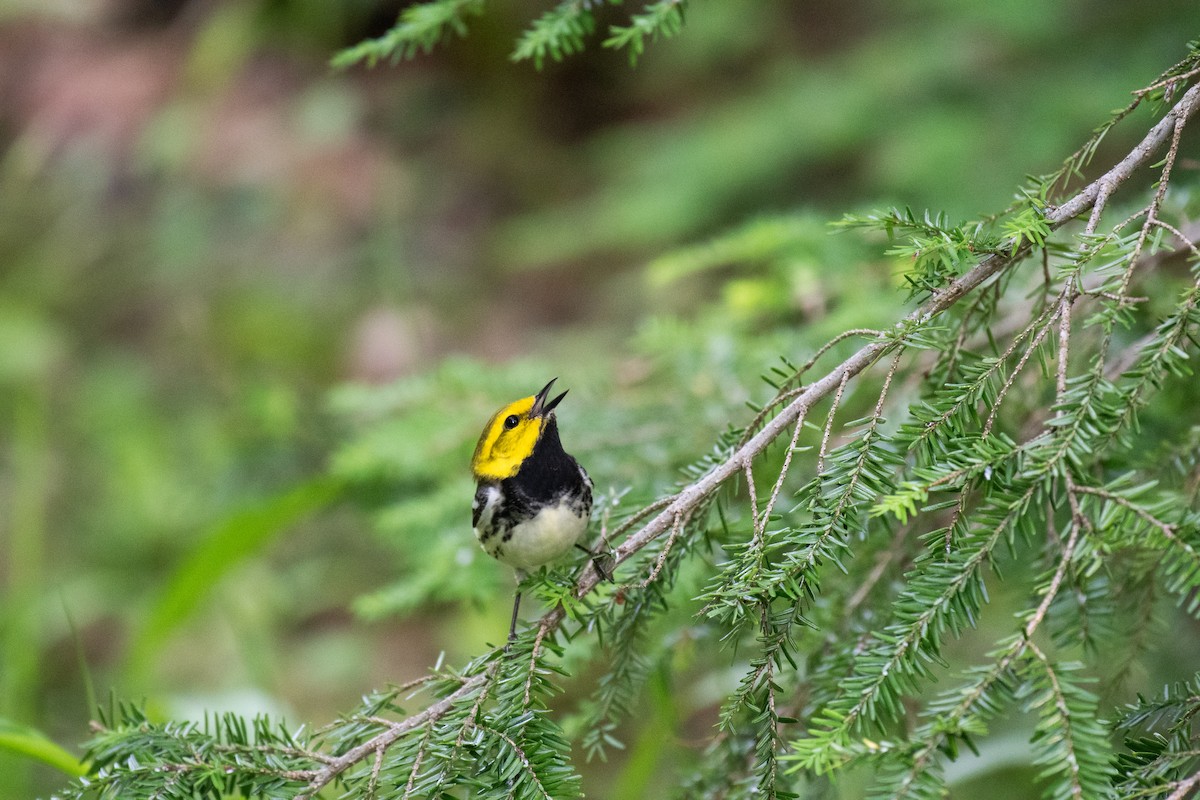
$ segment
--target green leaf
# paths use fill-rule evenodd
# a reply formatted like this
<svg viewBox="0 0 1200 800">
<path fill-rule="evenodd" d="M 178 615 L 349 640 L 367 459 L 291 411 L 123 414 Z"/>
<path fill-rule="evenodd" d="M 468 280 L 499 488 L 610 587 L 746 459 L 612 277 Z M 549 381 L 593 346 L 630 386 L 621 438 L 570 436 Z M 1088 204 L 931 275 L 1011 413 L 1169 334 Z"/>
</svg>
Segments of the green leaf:
<svg viewBox="0 0 1200 800">
<path fill-rule="evenodd" d="M 73 777 L 79 777 L 87 774 L 88 770 L 85 764 L 65 749 L 51 740 L 39 731 L 0 717 L 0 750 L 4 750 L 36 760 Z"/>
<path fill-rule="evenodd" d="M 342 482 L 328 477 L 320 477 L 230 516 L 198 536 L 199 545 L 175 570 L 134 640 L 130 653 L 130 665 L 135 673 L 145 668 L 157 649 L 201 603 L 223 577 L 237 565 L 259 551 L 276 535 L 305 517 L 331 504 L 341 494 Z"/>
</svg>

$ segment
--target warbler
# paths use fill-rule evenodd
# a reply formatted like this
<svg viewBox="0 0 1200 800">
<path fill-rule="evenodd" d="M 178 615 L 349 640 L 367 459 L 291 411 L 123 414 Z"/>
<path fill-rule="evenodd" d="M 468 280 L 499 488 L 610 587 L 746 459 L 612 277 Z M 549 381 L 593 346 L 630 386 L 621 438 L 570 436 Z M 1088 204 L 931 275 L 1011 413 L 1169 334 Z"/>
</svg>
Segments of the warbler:
<svg viewBox="0 0 1200 800">
<path fill-rule="evenodd" d="M 592 552 L 578 543 L 588 526 L 592 503 L 592 482 L 583 467 L 562 448 L 554 410 L 568 393 L 546 400 L 556 379 L 552 379 L 538 394 L 506 404 L 493 415 L 484 428 L 470 463 L 477 486 L 472 507 L 472 522 L 476 538 L 488 554 L 515 569 L 518 583 L 532 570 L 558 560 L 575 547 Z M 518 586 L 514 600 L 508 642 L 514 642 L 521 595 Z M 597 568 L 605 578 L 605 568 L 597 561 Z"/>
</svg>

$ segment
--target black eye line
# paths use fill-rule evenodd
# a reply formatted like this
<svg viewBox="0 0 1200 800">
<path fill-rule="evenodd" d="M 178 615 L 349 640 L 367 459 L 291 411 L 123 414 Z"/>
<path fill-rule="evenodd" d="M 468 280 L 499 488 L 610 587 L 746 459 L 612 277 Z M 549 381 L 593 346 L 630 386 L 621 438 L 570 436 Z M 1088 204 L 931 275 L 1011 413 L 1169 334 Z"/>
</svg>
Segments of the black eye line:
<svg viewBox="0 0 1200 800">
<path fill-rule="evenodd" d="M 515 415 L 510 415 L 505 419 L 504 424 L 506 429 L 511 429 L 516 427 L 520 419 Z"/>
</svg>

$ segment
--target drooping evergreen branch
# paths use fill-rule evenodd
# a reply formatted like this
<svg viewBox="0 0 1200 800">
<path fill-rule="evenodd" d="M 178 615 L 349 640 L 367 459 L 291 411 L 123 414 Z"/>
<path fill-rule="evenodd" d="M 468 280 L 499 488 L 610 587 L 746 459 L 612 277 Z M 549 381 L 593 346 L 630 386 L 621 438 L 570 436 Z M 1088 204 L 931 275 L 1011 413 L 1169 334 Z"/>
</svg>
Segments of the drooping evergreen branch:
<svg viewBox="0 0 1200 800">
<path fill-rule="evenodd" d="M 1083 667 L 1079 663 L 1056 664 L 1034 642 L 1027 642 L 1027 649 L 1033 656 L 1023 672 L 1026 678 L 1024 689 L 1028 692 L 1028 708 L 1038 711 L 1039 719 L 1033 738 L 1036 754 L 1033 762 L 1042 768 L 1042 778 L 1050 778 L 1050 794 L 1055 797 L 1070 797 L 1077 800 L 1103 796 L 1108 788 L 1113 770 L 1105 757 L 1107 733 L 1096 712 L 1097 697 L 1085 689 L 1072 676 Z"/>
<path fill-rule="evenodd" d="M 1075 554 L 1081 530 L 1080 524 L 1074 523 L 1052 577 L 1042 592 L 1042 599 L 1018 634 L 1011 637 L 1001 650 L 989 654 L 994 660 L 993 666 L 973 671 L 976 678 L 972 684 L 944 693 L 929 709 L 926 722 L 915 731 L 910 740 L 919 746 L 905 756 L 906 770 L 893 773 L 887 782 L 892 788 L 892 797 L 898 799 L 921 795 L 923 791 L 940 786 L 940 775 L 929 768 L 938 752 L 949 749 L 955 737 L 967 738 L 972 731 L 979 732 L 987 719 L 998 711 L 994 700 L 988 700 L 997 684 L 1006 681 L 1015 684 L 1015 675 L 1011 672 L 1013 664 L 1022 657 L 1045 618 L 1060 589 Z"/>
<path fill-rule="evenodd" d="M 703 517 L 720 490 L 745 476 L 751 509 L 749 537 L 721 579 L 737 585 L 737 567 L 750 566 L 771 579 L 738 600 L 760 629 L 758 650 L 729 708 L 753 710 L 751 735 L 731 720 L 716 763 L 730 766 L 737 783 L 780 795 L 781 701 L 801 687 L 781 676 L 787 666 L 794 676 L 792 631 L 813 608 L 823 567 L 850 550 L 851 533 L 867 534 L 869 503 L 906 509 L 915 515 L 931 491 L 953 491 L 951 522 L 929 534 L 888 614 L 850 655 L 849 672 L 797 746 L 798 764 L 820 770 L 854 758 L 883 758 L 906 796 L 935 796 L 938 754 L 982 731 L 1003 702 L 1021 699 L 1040 715 L 1039 731 L 1071 729 L 1066 741 L 1043 737 L 1038 750 L 1066 795 L 1085 796 L 1108 780 L 1094 701 L 1058 655 L 1035 640 L 1057 598 L 1075 578 L 1077 560 L 1105 544 L 1092 519 L 1149 528 L 1170 557 L 1165 568 L 1177 593 L 1187 596 L 1200 583 L 1195 514 L 1169 518 L 1156 506 L 1123 487 L 1085 485 L 1097 441 L 1122 435 L 1144 395 L 1181 366 L 1198 321 L 1199 288 L 1195 286 L 1142 349 L 1122 384 L 1114 383 L 1104 358 L 1125 307 L 1137 257 L 1152 244 L 1150 231 L 1166 230 L 1158 217 L 1184 125 L 1200 107 L 1200 85 L 1190 87 L 1128 156 L 1073 197 L 1036 215 L 1033 205 L 1016 215 L 1004 240 L 986 242 L 969 231 L 949 232 L 925 259 L 913 288 L 931 295 L 920 306 L 806 386 L 791 378 L 742 438 L 731 434 L 690 484 L 634 514 L 614 532 L 613 564 L 637 565 L 637 576 L 612 593 L 626 602 L 586 610 L 598 630 L 621 641 L 620 652 L 632 654 L 685 557 L 697 551 Z M 602 575 L 588 565 L 553 609 L 528 628 L 507 656 L 494 650 L 457 672 L 439 670 L 423 686 L 437 698 L 416 713 L 399 708 L 399 692 L 388 693 L 323 732 L 301 736 L 264 729 L 252 737 L 233 722 L 222 723 L 215 734 L 174 727 L 138 731 L 163 743 L 152 765 L 125 766 L 118 732 L 102 729 L 93 748 L 104 763 L 94 779 L 97 790 L 120 794 L 122 774 L 161 781 L 166 794 L 182 785 L 201 798 L 238 789 L 247 795 L 313 797 L 335 781 L 369 795 L 389 785 L 415 797 L 463 785 L 481 796 L 570 797 L 579 793 L 564 736 L 544 711 L 562 641 L 591 629 L 564 624 L 597 597 Z M 1066 253 L 1059 292 L 1044 291 L 1044 306 L 996 360 L 972 360 L 963 353 L 967 326 L 955 331 L 947 391 L 914 417 L 930 428 L 892 431 L 884 425 L 884 402 L 903 351 L 939 348 L 934 320 L 982 287 L 999 286 L 1054 230 L 1089 213 L 1078 251 Z M 852 740 L 851 733 L 882 730 L 939 658 L 939 637 L 973 625 L 983 605 L 985 569 L 1003 542 L 1035 541 L 1040 528 L 1049 544 L 1037 605 L 964 686 L 934 703 L 909 742 Z M 993 433 L 997 406 L 1012 401 L 1015 381 L 1045 343 L 1057 340 L 1053 409 L 1026 438 Z M 1068 357 L 1081 358 L 1075 305 L 1083 293 L 1083 267 L 1102 257 L 1111 245 L 1121 251 L 1109 267 L 1121 270 L 1100 288 L 1104 333 L 1097 363 L 1087 375 L 1071 378 Z M 818 475 L 800 491 L 802 521 L 770 527 L 805 419 L 825 400 L 833 400 L 822 437 Z M 1117 190 L 1171 141 L 1159 188 L 1149 206 L 1106 236 L 1096 234 L 1103 211 Z M 851 440 L 835 438 L 833 420 L 850 382 L 893 354 L 874 414 L 848 427 Z M 765 504 L 760 505 L 753 473 L 769 446 L 789 435 L 791 443 Z M 898 215 L 890 224 L 941 237 L 943 223 Z M 623 711 L 624 697 L 617 689 L 596 699 L 604 724 Z M 646 664 L 618 658 L 614 685 L 639 681 Z M 1172 792 L 1189 791 L 1191 775 L 1172 776 Z M 1065 504 L 1070 518 L 1060 540 L 1055 516 Z M 995 309 L 995 296 L 981 294 L 971 309 Z M 918 451 L 914 465 L 903 464 L 901 441 Z M 1116 232 L 1139 218 L 1144 224 L 1131 239 Z M 907 469 L 921 480 L 895 487 L 895 476 Z M 1179 744 L 1168 768 L 1183 769 L 1185 748 Z M 993 405 L 985 421 L 976 407 Z"/>
<path fill-rule="evenodd" d="M 874 363 L 885 352 L 904 341 L 906 333 L 947 310 L 978 287 L 1025 256 L 1029 244 L 987 256 L 899 322 L 889 336 L 873 340 L 808 386 L 748 441 L 723 462 L 675 495 L 673 501 L 618 545 L 612 554 L 618 566 L 651 542 L 670 531 L 674 519 L 693 512 L 731 478 L 740 473 L 744 464 L 755 458 L 821 400 L 833 393 L 846 377 L 853 377 Z M 1176 104 L 1118 164 L 1066 202 L 1046 209 L 1046 218 L 1053 229 L 1061 226 L 1093 207 L 1098 200 L 1104 203 L 1119 186 L 1130 179 L 1136 169 L 1148 163 L 1180 122 L 1188 120 L 1200 107 L 1200 84 L 1190 88 Z M 357 763 L 388 746 L 405 733 L 425 722 L 445 714 L 458 699 L 478 689 L 484 679 L 477 675 L 452 694 L 362 744 L 320 770 L 306 789 L 308 798 Z M 589 565 L 579 577 L 574 594 L 581 598 L 595 589 L 602 577 Z M 552 630 L 562 624 L 566 612 L 554 608 L 538 624 Z"/>
<path fill-rule="evenodd" d="M 1164 797 L 1179 800 L 1188 796 L 1200 783 L 1200 749 L 1192 732 L 1196 715 L 1200 712 L 1200 673 L 1188 681 L 1165 687 L 1160 696 L 1151 698 L 1139 697 L 1136 703 L 1129 705 L 1117 726 L 1117 731 L 1124 736 L 1127 750 L 1118 760 L 1117 768 L 1123 778 L 1115 788 L 1121 798 Z"/>
<path fill-rule="evenodd" d="M 395 26 L 378 38 L 366 40 L 339 53 L 332 62 L 335 67 L 346 67 L 365 61 L 370 67 L 383 60 L 397 61 L 403 58 L 411 58 L 419 52 L 428 52 L 452 32 L 462 36 L 467 32 L 466 17 L 482 15 L 485 0 L 426 0 L 409 6 L 402 11 Z"/>
<path fill-rule="evenodd" d="M 533 60 L 536 68 L 541 69 L 548 55 L 558 61 L 583 49 L 586 37 L 594 32 L 595 22 L 591 9 L 595 0 L 565 0 L 533 22 L 519 39 L 511 57 L 513 61 Z"/>
<path fill-rule="evenodd" d="M 1102 211 L 1113 193 L 1124 183 L 1131 178 L 1135 170 L 1147 163 L 1169 137 L 1174 135 L 1177 127 L 1184 125 L 1195 112 L 1200 96 L 1196 86 L 1192 86 L 1147 134 L 1122 160 L 1075 195 L 1061 204 L 1045 206 L 1047 219 L 1056 227 L 1090 210 L 1089 226 L 1094 230 L 1097 219 L 1096 206 Z"/>
<path fill-rule="evenodd" d="M 412 58 L 419 53 L 427 53 L 453 33 L 463 37 L 467 32 L 466 18 L 483 14 L 485 0 L 423 0 L 403 8 L 394 26 L 380 36 L 363 41 L 338 53 L 332 60 L 333 67 L 344 68 L 363 62 L 372 67 L 382 61 L 396 61 Z M 595 32 L 596 22 L 593 9 L 605 0 L 563 0 L 535 19 L 518 38 L 511 56 L 512 61 L 532 60 L 540 70 L 548 58 L 559 61 L 584 49 L 587 39 Z M 644 4 L 640 12 L 630 14 L 627 25 L 609 25 L 608 36 L 602 42 L 603 47 L 627 52 L 631 62 L 635 64 L 650 41 L 671 37 L 679 33 L 685 21 L 686 0 L 656 0 Z M 607 0 L 610 5 L 619 5 L 621 0 Z"/>
<path fill-rule="evenodd" d="M 624 49 L 628 52 L 631 63 L 635 63 L 644 51 L 647 41 L 661 37 L 668 38 L 678 33 L 683 25 L 686 0 L 656 0 L 645 6 L 642 13 L 632 15 L 627 26 L 612 26 L 609 38 L 605 40 L 604 46 L 620 50 Z"/>
</svg>

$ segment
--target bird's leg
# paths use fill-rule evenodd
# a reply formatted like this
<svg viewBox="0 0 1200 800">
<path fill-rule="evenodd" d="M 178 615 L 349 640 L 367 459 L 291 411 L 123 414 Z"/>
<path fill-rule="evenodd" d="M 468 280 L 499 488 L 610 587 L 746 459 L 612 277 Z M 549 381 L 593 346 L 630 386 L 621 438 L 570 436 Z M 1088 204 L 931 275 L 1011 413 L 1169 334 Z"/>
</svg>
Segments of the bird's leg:
<svg viewBox="0 0 1200 800">
<path fill-rule="evenodd" d="M 506 653 L 510 651 L 517 638 L 516 630 L 518 619 L 521 600 L 521 584 L 529 576 L 525 570 L 517 568 L 515 571 L 515 578 L 517 583 L 517 587 L 515 593 L 508 638 L 504 650 Z"/>
<path fill-rule="evenodd" d="M 509 633 L 505 650 L 509 650 L 516 640 L 516 629 L 521 598 L 521 593 L 519 589 L 515 592 Z"/>
</svg>

